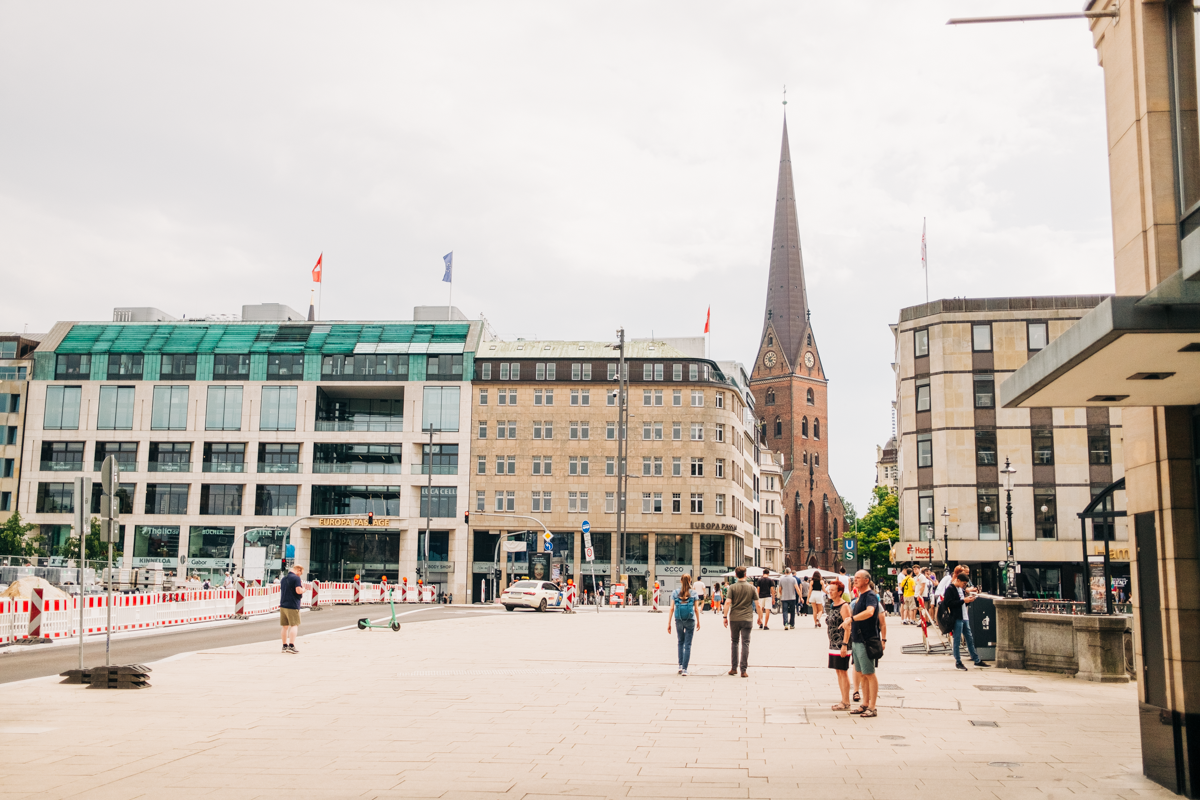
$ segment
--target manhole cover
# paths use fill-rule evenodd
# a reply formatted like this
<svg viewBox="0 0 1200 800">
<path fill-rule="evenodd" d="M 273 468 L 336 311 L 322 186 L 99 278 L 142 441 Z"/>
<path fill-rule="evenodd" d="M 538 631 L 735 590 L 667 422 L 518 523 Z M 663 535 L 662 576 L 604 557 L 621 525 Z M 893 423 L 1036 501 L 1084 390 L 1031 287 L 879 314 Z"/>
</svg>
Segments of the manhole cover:
<svg viewBox="0 0 1200 800">
<path fill-rule="evenodd" d="M 664 687 L 658 686 L 635 686 L 628 691 L 626 695 L 643 696 L 661 696 L 664 691 Z"/>
<path fill-rule="evenodd" d="M 971 720 L 971 724 L 976 727 L 998 727 L 998 725 L 995 721 L 991 721 Z"/>
<path fill-rule="evenodd" d="M 1003 692 L 1017 692 L 1032 693 L 1035 691 L 1030 688 L 1025 686 L 1007 685 L 976 685 L 976 688 L 982 691 Z"/>
<path fill-rule="evenodd" d="M 904 736 L 894 735 L 885 735 L 881 737 L 884 740 L 904 740 L 905 738 Z"/>
<path fill-rule="evenodd" d="M 901 687 L 896 684 L 879 684 L 878 688 L 879 690 L 896 691 L 900 691 Z"/>
<path fill-rule="evenodd" d="M 989 762 L 987 766 L 1010 769 L 1014 769 L 1023 766 L 1022 764 L 1017 762 L 996 761 L 994 762 Z"/>
</svg>

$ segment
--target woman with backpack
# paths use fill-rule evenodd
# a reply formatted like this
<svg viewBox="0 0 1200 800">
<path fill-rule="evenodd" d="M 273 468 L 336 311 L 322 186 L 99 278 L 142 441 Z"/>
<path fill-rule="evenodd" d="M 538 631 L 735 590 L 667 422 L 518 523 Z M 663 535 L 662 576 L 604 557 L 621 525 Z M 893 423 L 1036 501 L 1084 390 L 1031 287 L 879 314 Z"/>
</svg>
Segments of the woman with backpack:
<svg viewBox="0 0 1200 800">
<path fill-rule="evenodd" d="M 678 661 L 678 674 L 686 677 L 690 658 L 693 633 L 700 628 L 699 615 L 702 598 L 698 592 L 692 588 L 692 580 L 690 574 L 683 574 L 680 579 L 680 587 L 673 591 L 670 600 L 667 633 L 671 633 L 673 623 L 675 624 L 677 635 Z"/>
</svg>

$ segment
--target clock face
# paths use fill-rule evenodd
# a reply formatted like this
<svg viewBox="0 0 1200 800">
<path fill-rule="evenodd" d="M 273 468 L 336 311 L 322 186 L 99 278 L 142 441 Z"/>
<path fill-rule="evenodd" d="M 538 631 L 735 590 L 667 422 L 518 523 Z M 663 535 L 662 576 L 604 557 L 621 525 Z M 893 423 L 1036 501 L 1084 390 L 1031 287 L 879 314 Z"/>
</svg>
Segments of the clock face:
<svg viewBox="0 0 1200 800">
<path fill-rule="evenodd" d="M 774 351 L 768 351 L 764 356 L 763 361 L 764 365 L 769 368 L 775 366 L 777 362 L 777 357 Z"/>
<path fill-rule="evenodd" d="M 811 352 L 806 352 L 804 358 L 804 362 L 807 367 L 812 368 L 815 363 L 815 358 Z"/>
</svg>

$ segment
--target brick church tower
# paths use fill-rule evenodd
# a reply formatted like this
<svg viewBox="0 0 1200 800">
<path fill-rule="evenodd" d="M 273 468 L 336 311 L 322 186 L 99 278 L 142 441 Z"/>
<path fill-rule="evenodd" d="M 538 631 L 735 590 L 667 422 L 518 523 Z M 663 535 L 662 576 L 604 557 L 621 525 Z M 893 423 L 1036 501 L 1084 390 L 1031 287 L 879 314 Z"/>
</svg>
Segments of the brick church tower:
<svg viewBox="0 0 1200 800">
<path fill-rule="evenodd" d="M 784 542 L 785 564 L 795 569 L 815 566 L 836 571 L 842 563 L 840 535 L 846 521 L 842 503 L 829 475 L 828 379 L 810 317 L 799 234 L 788 136 L 785 116 L 763 328 L 750 382 L 759 419 L 760 437 L 763 447 L 784 455 Z"/>
</svg>

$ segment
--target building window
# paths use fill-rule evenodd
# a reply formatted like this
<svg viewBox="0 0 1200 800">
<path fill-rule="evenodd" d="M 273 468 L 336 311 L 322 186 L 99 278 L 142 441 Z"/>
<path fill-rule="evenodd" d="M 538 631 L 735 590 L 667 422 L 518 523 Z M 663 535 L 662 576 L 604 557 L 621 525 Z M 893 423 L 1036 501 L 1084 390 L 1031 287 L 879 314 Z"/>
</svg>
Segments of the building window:
<svg viewBox="0 0 1200 800">
<path fill-rule="evenodd" d="M 310 506 L 310 514 L 323 516 L 346 515 L 361 515 L 369 512 L 382 516 L 399 516 L 402 487 L 393 485 L 313 485 Z"/>
<path fill-rule="evenodd" d="M 703 477 L 704 472 L 703 465 L 704 459 L 702 458 L 692 457 L 690 465 L 690 475 L 693 477 Z"/>
<path fill-rule="evenodd" d="M 715 514 L 722 517 L 725 513 L 725 494 L 716 494 L 715 499 Z"/>
<path fill-rule="evenodd" d="M 672 379 L 675 381 L 681 381 L 683 378 L 683 369 L 682 371 L 683 364 L 676 363 L 672 365 Z"/>
<path fill-rule="evenodd" d="M 496 439 L 517 439 L 516 428 L 516 420 L 509 420 L 507 421 L 496 421 Z"/>
<path fill-rule="evenodd" d="M 190 472 L 190 457 L 192 442 L 151 442 L 149 448 L 148 472 Z"/>
<path fill-rule="evenodd" d="M 920 530 L 920 541 L 929 541 L 936 536 L 933 528 L 934 518 L 934 499 L 932 491 L 920 491 L 918 497 L 918 503 Z"/>
<path fill-rule="evenodd" d="M 783 425 L 781 417 L 777 416 L 774 423 L 774 438 L 781 438 L 783 435 Z"/>
<path fill-rule="evenodd" d="M 39 483 L 35 509 L 39 513 L 70 513 L 74 511 L 74 483 Z"/>
<path fill-rule="evenodd" d="M 704 395 L 703 391 L 697 390 L 693 390 L 691 393 L 691 407 L 703 407 L 704 403 Z"/>
<path fill-rule="evenodd" d="M 297 516 L 299 486 L 292 485 L 258 485 L 256 489 L 255 506 L 255 514 L 261 516 Z"/>
<path fill-rule="evenodd" d="M 1034 509 L 1036 538 L 1040 540 L 1052 540 L 1057 538 L 1057 529 L 1056 496 L 1054 488 L 1034 488 Z"/>
<path fill-rule="evenodd" d="M 196 374 L 196 354 L 162 354 L 161 358 L 160 371 L 160 380 L 195 380 Z M 110 374 L 112 364 L 110 356 Z"/>
<path fill-rule="evenodd" d="M 260 443 L 258 453 L 258 473 L 300 473 L 299 459 L 301 446 L 297 443 Z"/>
<path fill-rule="evenodd" d="M 245 459 L 246 443 L 213 442 L 204 444 L 203 463 L 203 472 L 212 472 L 241 473 L 245 471 Z"/>
<path fill-rule="evenodd" d="M 261 396 L 260 422 L 259 431 L 295 431 L 298 389 L 294 387 L 263 386 Z"/>
<path fill-rule="evenodd" d="M 489 362 L 485 362 L 480 365 L 480 380 L 491 380 L 492 364 Z"/>
<path fill-rule="evenodd" d="M 1027 326 L 1028 350 L 1033 351 L 1040 350 L 1046 347 L 1048 343 L 1048 325 L 1044 322 L 1030 322 Z"/>
<path fill-rule="evenodd" d="M 697 381 L 699 378 L 699 368 L 697 364 L 689 364 L 689 381 Z"/>
<path fill-rule="evenodd" d="M 988 430 L 976 430 L 975 436 L 976 444 L 976 463 L 980 466 L 997 466 L 997 449 L 996 432 L 993 428 Z"/>
<path fill-rule="evenodd" d="M 43 430 L 78 430 L 82 388 L 77 386 L 47 386 L 46 395 Z"/>
<path fill-rule="evenodd" d="M 929 467 L 933 466 L 932 446 L 931 434 L 921 434 L 917 436 L 917 467 Z"/>
<path fill-rule="evenodd" d="M 920 378 L 915 381 L 916 399 L 916 411 L 920 412 L 929 411 L 931 406 L 930 389 L 930 382 L 929 378 Z"/>
<path fill-rule="evenodd" d="M 434 356 L 428 356 L 426 376 L 426 380 L 438 380 L 442 381 L 461 380 L 463 375 L 463 354 L 442 354 Z"/>
<path fill-rule="evenodd" d="M 41 448 L 41 457 L 40 470 L 45 471 L 83 471 L 84 442 L 43 442 Z"/>
<path fill-rule="evenodd" d="M 187 430 L 188 400 L 188 386 L 155 386 L 153 391 L 151 430 Z"/>
<path fill-rule="evenodd" d="M 672 493 L 672 513 L 681 513 L 681 493 Z"/>
<path fill-rule="evenodd" d="M 0 492 L 0 511 L 12 511 L 12 493 L 7 491 L 3 492 Z"/>
<path fill-rule="evenodd" d="M 974 324 L 972 327 L 972 348 L 974 352 L 990 352 L 992 349 L 992 329 L 990 324 Z"/>
<path fill-rule="evenodd" d="M 478 438 L 482 440 L 487 439 L 488 422 L 484 420 L 480 420 L 478 423 Z M 534 438 L 540 438 L 540 423 L 535 423 L 535 433 Z"/>
<path fill-rule="evenodd" d="M 218 380 L 248 380 L 250 369 L 250 354 L 245 354 L 214 354 L 213 377 Z"/>
<path fill-rule="evenodd" d="M 929 342 L 928 329 L 921 329 L 914 331 L 914 357 L 918 358 L 928 356 L 929 354 Z"/>
<path fill-rule="evenodd" d="M 714 474 L 716 478 L 725 478 L 725 459 L 715 459 L 715 465 Z"/>
<path fill-rule="evenodd" d="M 1033 457 L 1033 465 L 1054 465 L 1053 431 L 1049 428 L 1032 428 L 1031 433 L 1031 438 Z"/>
<path fill-rule="evenodd" d="M 479 405 L 484 406 L 488 405 L 488 389 L 479 389 Z"/>
<path fill-rule="evenodd" d="M 694 514 L 704 514 L 703 501 L 703 493 L 691 493 L 690 498 L 690 511 Z"/>
<path fill-rule="evenodd" d="M 533 491 L 531 494 L 531 511 L 536 513 L 541 511 L 541 491 Z"/>
<path fill-rule="evenodd" d="M 67 355 L 57 355 L 56 362 L 55 380 L 67 379 L 90 379 L 91 358 L 90 354 L 69 354 Z"/>
<path fill-rule="evenodd" d="M 672 477 L 682 477 L 682 457 L 672 457 Z"/>
<path fill-rule="evenodd" d="M 132 430 L 135 393 L 135 387 L 113 386 L 101 386 L 100 392 L 97 421 L 97 430 Z"/>
<path fill-rule="evenodd" d="M 672 422 L 672 441 L 682 441 L 682 422 Z"/>
<path fill-rule="evenodd" d="M 615 457 L 608 456 L 606 457 L 605 472 L 605 476 L 616 476 L 615 461 Z"/>
<path fill-rule="evenodd" d="M 675 389 L 677 390 L 672 390 L 672 405 L 675 407 L 682 407 L 682 390 Z"/>
<path fill-rule="evenodd" d="M 107 380 L 137 380 L 143 378 L 144 366 L 144 358 L 142 354 L 122 354 L 110 353 L 107 368 Z M 182 359 L 186 356 L 162 356 L 163 367 L 166 368 L 174 364 L 168 364 L 169 360 L 177 358 Z M 164 379 L 169 380 L 173 378 L 168 374 L 164 374 Z M 194 369 L 192 378 L 184 378 L 194 380 Z M 192 356 L 193 365 L 196 356 Z"/>
<path fill-rule="evenodd" d="M 201 488 L 199 514 L 204 515 L 240 515 L 241 511 L 243 486 L 239 485 L 217 485 L 203 484 Z"/>
<path fill-rule="evenodd" d="M 217 430 L 236 431 L 241 429 L 242 400 L 243 386 L 208 386 L 205 426 L 205 430 Z"/>
<path fill-rule="evenodd" d="M 703 423 L 693 422 L 690 426 L 690 437 L 691 441 L 704 441 L 704 428 Z"/>
<path fill-rule="evenodd" d="M 981 487 L 977 489 L 978 507 L 977 511 L 979 526 L 979 540 L 996 540 L 1000 539 L 999 516 L 999 492 L 997 487 Z"/>
<path fill-rule="evenodd" d="M 150 515 L 182 515 L 187 513 L 187 507 L 189 488 L 187 484 L 152 484 L 147 484 L 145 507 L 145 514 Z"/>
<path fill-rule="evenodd" d="M 99 471 L 102 467 L 103 461 L 110 455 L 114 457 L 123 472 L 137 472 L 137 460 L 138 442 L 96 442 L 94 457 L 94 471 Z"/>
<path fill-rule="evenodd" d="M 420 498 L 420 517 L 452 518 L 457 516 L 457 487 L 421 487 Z"/>
<path fill-rule="evenodd" d="M 510 374 L 510 364 L 507 362 L 503 362 L 499 364 L 499 380 L 509 380 Z"/>
<path fill-rule="evenodd" d="M 813 422 L 813 438 L 817 440 L 821 439 L 820 428 L 820 424 L 819 419 L 815 418 Z"/>
<path fill-rule="evenodd" d="M 808 422 L 807 417 L 802 417 L 801 432 L 803 438 L 808 438 Z"/>
<path fill-rule="evenodd" d="M 283 354 L 267 353 L 267 380 L 303 380 L 304 354 Z"/>
<path fill-rule="evenodd" d="M 479 512 L 485 511 L 485 504 L 486 492 L 483 490 L 476 490 L 476 499 L 475 510 Z"/>
<path fill-rule="evenodd" d="M 776 399 L 775 393 L 773 389 L 768 389 L 765 397 L 765 401 L 766 405 L 775 405 Z"/>
<path fill-rule="evenodd" d="M 975 408 L 993 408 L 995 403 L 994 375 L 990 374 L 977 374 L 973 376 L 974 386 Z"/>
<path fill-rule="evenodd" d="M 477 457 L 477 475 L 486 475 L 486 456 L 481 455 Z"/>
<path fill-rule="evenodd" d="M 422 426 L 423 431 L 435 430 L 445 432 L 457 432 L 459 428 L 460 387 L 427 387 L 423 391 Z"/>
<path fill-rule="evenodd" d="M 1089 426 L 1088 433 L 1089 463 L 1095 465 L 1106 465 L 1111 463 L 1111 444 L 1110 429 L 1106 426 Z"/>
<path fill-rule="evenodd" d="M 724 408 L 724 400 L 725 394 L 722 392 L 716 392 L 714 399 L 715 408 L 722 409 Z"/>
</svg>

